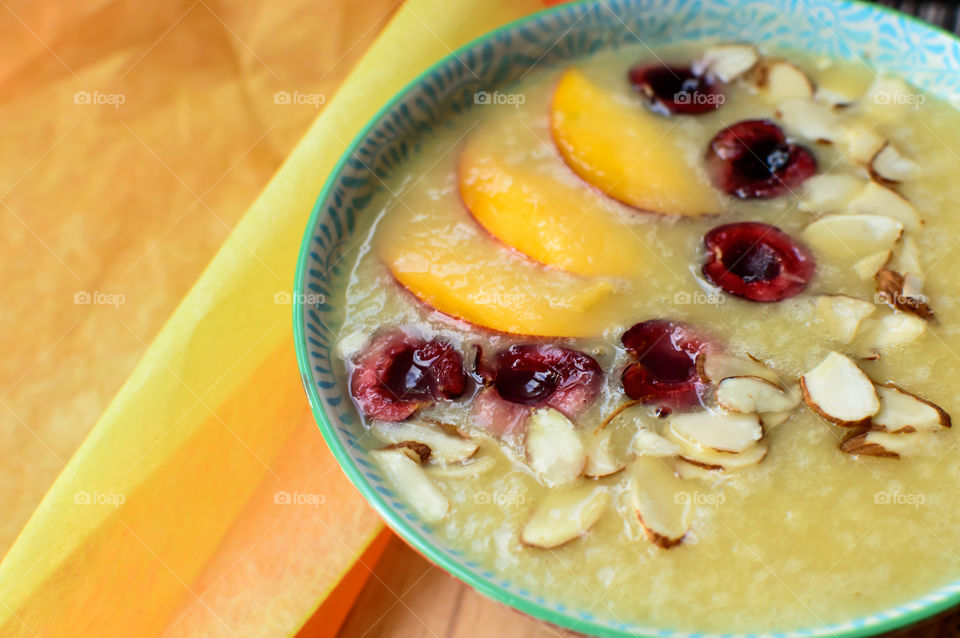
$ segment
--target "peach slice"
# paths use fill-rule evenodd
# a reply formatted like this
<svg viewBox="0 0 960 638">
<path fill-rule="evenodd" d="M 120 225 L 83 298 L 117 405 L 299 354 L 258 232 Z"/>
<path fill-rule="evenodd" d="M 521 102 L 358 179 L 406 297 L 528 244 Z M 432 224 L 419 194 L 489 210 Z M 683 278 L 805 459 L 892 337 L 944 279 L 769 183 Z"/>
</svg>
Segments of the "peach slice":
<svg viewBox="0 0 960 638">
<path fill-rule="evenodd" d="M 554 141 L 561 155 L 572 170 L 584 180 L 609 196 L 631 206 L 648 211 L 685 216 L 696 216 L 719 212 L 721 207 L 719 198 L 695 165 L 684 156 L 670 120 L 652 113 L 640 105 L 631 107 L 617 101 L 614 97 L 595 86 L 580 71 L 569 69 L 563 73 L 555 89 L 550 110 L 550 126 Z"/>
<path fill-rule="evenodd" d="M 474 218 L 491 234 L 509 246 L 541 263 L 583 275 L 620 276 L 635 274 L 650 262 L 649 251 L 632 231 L 601 205 L 601 196 L 589 189 L 569 186 L 554 178 L 507 162 L 496 154 L 496 134 L 488 137 L 471 136 L 460 155 L 458 176 L 460 197 Z"/>
<path fill-rule="evenodd" d="M 428 306 L 442 313 L 485 328 L 508 333 L 538 336 L 581 337 L 601 334 L 612 319 L 602 308 L 614 291 L 613 283 L 602 279 L 585 279 L 558 271 L 551 271 L 504 250 L 502 245 L 483 235 L 471 221 L 441 221 L 433 218 L 428 222 L 405 215 L 405 211 L 394 211 L 383 219 L 375 249 L 379 257 L 399 283 Z"/>
</svg>

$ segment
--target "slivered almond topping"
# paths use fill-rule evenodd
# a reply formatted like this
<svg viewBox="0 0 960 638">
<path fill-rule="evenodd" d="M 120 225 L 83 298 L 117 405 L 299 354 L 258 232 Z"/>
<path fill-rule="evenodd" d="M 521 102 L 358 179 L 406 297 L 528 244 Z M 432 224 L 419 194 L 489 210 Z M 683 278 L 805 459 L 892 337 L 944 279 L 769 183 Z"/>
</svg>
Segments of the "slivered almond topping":
<svg viewBox="0 0 960 638">
<path fill-rule="evenodd" d="M 759 59 L 759 55 L 753 46 L 741 44 L 724 44 L 708 48 L 699 62 L 698 71 L 707 71 L 724 82 L 728 83 L 738 78 L 755 66 Z"/>
<path fill-rule="evenodd" d="M 922 168 L 917 162 L 901 154 L 895 146 L 888 142 L 874 155 L 870 162 L 869 170 L 872 177 L 878 181 L 893 184 L 903 181 L 915 179 L 922 174 Z"/>
<path fill-rule="evenodd" d="M 909 313 L 926 320 L 931 320 L 935 317 L 933 312 L 922 295 L 917 297 L 908 295 L 909 289 L 905 291 L 905 277 L 899 273 L 882 267 L 875 276 L 877 287 L 878 299 L 896 309 Z"/>
<path fill-rule="evenodd" d="M 535 410 L 528 419 L 525 435 L 525 447 L 527 463 L 545 485 L 552 487 L 570 484 L 582 475 L 587 462 L 586 452 L 573 424 L 565 415 L 551 408 L 541 408 Z"/>
<path fill-rule="evenodd" d="M 607 508 L 610 501 L 610 495 L 605 488 L 592 485 L 580 485 L 569 489 L 553 491 L 540 501 L 530 519 L 521 531 L 520 539 L 525 545 L 547 549 L 560 546 L 578 538 L 588 531 L 599 519 Z"/>
<path fill-rule="evenodd" d="M 678 456 L 682 454 L 683 448 L 677 443 L 646 429 L 639 429 L 634 437 L 632 444 L 633 449 L 636 454 L 641 456 L 670 457 Z"/>
<path fill-rule="evenodd" d="M 753 357 L 739 357 L 728 354 L 707 352 L 699 354 L 696 360 L 696 367 L 700 380 L 705 383 L 718 383 L 727 377 L 744 376 L 752 376 L 761 378 L 774 383 L 779 383 L 779 375 L 775 371 Z"/>
<path fill-rule="evenodd" d="M 832 336 L 841 343 L 846 344 L 852 341 L 862 320 L 875 312 L 876 306 L 870 302 L 845 295 L 822 295 L 817 298 L 817 316 Z"/>
<path fill-rule="evenodd" d="M 582 440 L 587 458 L 584 475 L 593 478 L 597 478 L 612 475 L 624 469 L 626 465 L 626 460 L 615 444 L 612 430 L 604 430 L 599 432 L 585 434 Z"/>
<path fill-rule="evenodd" d="M 871 428 L 893 433 L 929 432 L 951 427 L 952 423 L 951 418 L 944 410 L 935 404 L 891 384 L 883 384 L 876 387 L 880 402 L 880 410 L 871 419 Z"/>
<path fill-rule="evenodd" d="M 879 215 L 895 219 L 901 222 L 906 229 L 911 230 L 918 229 L 923 223 L 919 213 L 910 201 L 898 193 L 874 181 L 870 181 L 858 195 L 851 200 L 849 208 L 851 213 Z"/>
<path fill-rule="evenodd" d="M 808 225 L 802 232 L 803 239 L 816 250 L 833 257 L 858 260 L 881 251 L 890 251 L 899 239 L 903 230 L 903 223 L 890 217 L 870 214 L 836 214 L 823 217 Z"/>
<path fill-rule="evenodd" d="M 759 440 L 764 434 L 757 414 L 742 414 L 707 411 L 677 414 L 671 417 L 669 423 L 670 430 L 681 439 L 691 444 L 717 451 L 735 453 L 744 451 Z"/>
<path fill-rule="evenodd" d="M 630 491 L 638 519 L 651 542 L 662 548 L 669 548 L 680 544 L 691 528 L 692 520 L 692 504 L 684 484 L 673 472 L 671 466 L 663 460 L 653 457 L 644 456 L 636 459 L 629 468 L 630 473 Z"/>
<path fill-rule="evenodd" d="M 758 377 L 745 376 L 743 377 L 729 377 L 722 380 L 718 385 L 716 391 L 716 398 L 718 405 L 725 409 L 733 412 L 748 413 L 779 412 L 789 410 L 796 404 L 779 385 Z"/>
<path fill-rule="evenodd" d="M 879 411 L 879 400 L 872 382 L 851 359 L 837 352 L 830 352 L 822 362 L 802 376 L 800 380 L 804 401 L 812 410 L 824 418 L 836 424 L 850 427 L 862 424 Z"/>
<path fill-rule="evenodd" d="M 871 456 L 883 458 L 899 459 L 900 455 L 898 452 L 885 448 L 880 442 L 876 441 L 876 437 L 871 437 L 874 433 L 869 430 L 861 430 L 852 432 L 841 442 L 839 448 L 842 452 L 853 455 Z"/>
<path fill-rule="evenodd" d="M 415 442 L 423 444 L 430 450 L 433 460 L 443 463 L 453 463 L 460 462 L 472 456 L 479 447 L 479 443 L 474 440 L 465 438 L 446 429 L 441 425 L 427 422 L 421 419 L 415 419 L 410 421 L 396 422 L 375 422 L 371 427 L 371 433 L 384 443 L 399 444 L 406 442 Z"/>
<path fill-rule="evenodd" d="M 871 254 L 861 259 L 854 264 L 853 267 L 860 280 L 866 281 L 875 277 L 877 272 L 889 261 L 892 252 L 888 250 L 883 250 Z"/>
<path fill-rule="evenodd" d="M 788 130 L 800 136 L 812 141 L 824 143 L 835 143 L 840 141 L 844 138 L 845 132 L 840 123 L 838 116 L 831 107 L 822 103 L 816 102 L 809 98 L 802 99 L 789 99 L 780 103 L 778 107 L 778 113 Z"/>
<path fill-rule="evenodd" d="M 768 60 L 758 66 L 755 80 L 761 96 L 768 102 L 772 104 L 779 104 L 786 100 L 801 99 L 811 99 L 814 94 L 814 85 L 805 72 L 792 63 L 782 60 Z"/>
<path fill-rule="evenodd" d="M 426 522 L 438 522 L 449 512 L 449 501 L 428 476 L 419 461 L 414 459 L 415 454 L 407 446 L 401 448 L 374 450 L 370 452 L 371 458 L 381 467 L 387 480 L 398 494 L 404 497 L 413 510 Z"/>
<path fill-rule="evenodd" d="M 854 343 L 856 354 L 860 359 L 877 359 L 882 351 L 913 342 L 926 331 L 926 321 L 909 314 L 895 312 L 878 319 L 867 318 L 862 322 L 860 333 Z"/>
</svg>

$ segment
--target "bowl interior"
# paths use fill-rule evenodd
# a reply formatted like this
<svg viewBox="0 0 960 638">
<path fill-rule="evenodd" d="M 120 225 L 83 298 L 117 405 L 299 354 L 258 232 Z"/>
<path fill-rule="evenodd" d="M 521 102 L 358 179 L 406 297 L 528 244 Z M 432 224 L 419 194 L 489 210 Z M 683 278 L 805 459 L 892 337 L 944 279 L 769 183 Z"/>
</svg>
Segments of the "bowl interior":
<svg viewBox="0 0 960 638">
<path fill-rule="evenodd" d="M 842 59 L 867 60 L 875 69 L 901 76 L 927 92 L 956 102 L 960 96 L 960 43 L 949 34 L 912 18 L 876 6 L 843 0 L 611 0 L 604 2 L 578 2 L 548 10 L 502 28 L 456 51 L 420 76 L 380 111 L 352 144 L 331 175 L 316 204 L 302 244 L 295 288 L 294 325 L 302 378 L 320 428 L 347 475 L 391 527 L 428 558 L 487 595 L 537 617 L 576 631 L 605 636 L 689 636 L 693 634 L 629 624 L 564 606 L 517 587 L 451 546 L 411 512 L 389 487 L 358 441 L 364 430 L 350 398 L 343 369 L 336 361 L 335 342 L 343 317 L 336 300 L 342 297 L 348 265 L 352 261 L 357 215 L 376 214 L 367 207 L 385 179 L 419 147 L 419 141 L 440 128 L 449 117 L 473 106 L 476 92 L 492 92 L 527 74 L 532 66 L 553 66 L 605 49 L 643 42 L 650 46 L 709 40 L 744 41 Z M 771 634 L 778 636 L 869 635 L 908 624 L 960 602 L 960 580 L 925 597 L 886 611 L 841 624 Z"/>
</svg>

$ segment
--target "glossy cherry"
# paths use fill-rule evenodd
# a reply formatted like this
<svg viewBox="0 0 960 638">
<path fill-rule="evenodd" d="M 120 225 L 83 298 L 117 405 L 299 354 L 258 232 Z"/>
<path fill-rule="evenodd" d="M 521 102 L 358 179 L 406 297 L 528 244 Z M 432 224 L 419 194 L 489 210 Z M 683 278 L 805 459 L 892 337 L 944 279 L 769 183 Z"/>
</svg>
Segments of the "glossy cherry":
<svg viewBox="0 0 960 638">
<path fill-rule="evenodd" d="M 759 302 L 774 302 L 797 295 L 807 287 L 815 272 L 815 259 L 808 249 L 779 228 L 761 222 L 741 222 L 716 227 L 703 236 L 708 258 L 703 266 L 703 274 L 710 283 L 733 295 Z"/>
<path fill-rule="evenodd" d="M 351 393 L 365 417 L 386 421 L 400 421 L 406 419 L 422 406 L 441 400 L 457 398 L 465 391 L 466 379 L 460 354 L 447 342 L 436 340 L 430 341 L 413 338 L 398 331 L 377 336 L 357 359 L 351 378 Z"/>
<path fill-rule="evenodd" d="M 721 87 L 709 76 L 697 75 L 688 67 L 676 67 L 658 63 L 630 68 L 628 78 L 634 89 L 645 97 L 653 109 L 665 115 L 678 114 L 696 115 L 718 109 L 724 101 Z"/>
<path fill-rule="evenodd" d="M 788 142 L 782 130 L 773 122 L 766 120 L 745 120 L 732 125 L 720 131 L 710 142 L 706 154 L 708 171 L 714 185 L 723 192 L 742 199 L 764 199 L 777 197 L 799 186 L 816 172 L 817 166 L 816 159 L 807 148 Z"/>
<path fill-rule="evenodd" d="M 686 409 L 699 404 L 704 385 L 697 374 L 696 357 L 710 346 L 688 324 L 665 320 L 649 320 L 632 326 L 622 337 L 622 344 L 636 360 L 624 369 L 621 380 L 625 393 L 632 399 L 669 409 Z"/>
<path fill-rule="evenodd" d="M 493 384 L 499 396 L 508 402 L 529 406 L 550 406 L 572 417 L 592 402 L 599 393 L 603 372 L 598 362 L 585 353 L 552 344 L 514 345 L 499 353 L 496 359 L 496 376 Z"/>
</svg>

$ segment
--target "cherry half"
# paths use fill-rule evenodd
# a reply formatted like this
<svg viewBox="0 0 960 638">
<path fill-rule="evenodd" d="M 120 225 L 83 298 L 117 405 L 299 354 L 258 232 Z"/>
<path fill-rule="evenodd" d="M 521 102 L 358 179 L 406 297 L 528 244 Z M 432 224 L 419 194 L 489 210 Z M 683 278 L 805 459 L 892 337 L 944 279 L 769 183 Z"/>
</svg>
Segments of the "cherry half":
<svg viewBox="0 0 960 638">
<path fill-rule="evenodd" d="M 704 236 L 707 258 L 703 266 L 703 274 L 710 283 L 733 295 L 759 302 L 775 302 L 797 295 L 805 289 L 815 273 L 815 259 L 808 249 L 779 228 L 761 222 L 739 222 L 720 226 L 713 229 Z"/>
<path fill-rule="evenodd" d="M 493 386 L 501 398 L 512 403 L 528 406 L 550 406 L 562 412 L 571 418 L 588 406 L 598 395 L 604 374 L 598 362 L 585 353 L 552 344 L 535 345 L 514 345 L 499 353 L 496 359 L 496 374 Z"/>
<path fill-rule="evenodd" d="M 697 356 L 708 348 L 707 342 L 685 323 L 657 319 L 646 321 L 632 326 L 622 337 L 622 344 L 636 360 L 625 368 L 621 376 L 621 382 L 625 392 L 629 398 L 668 409 L 686 409 L 699 404 L 704 385 L 698 375 L 696 363 Z"/>
<path fill-rule="evenodd" d="M 765 199 L 777 197 L 799 186 L 816 172 L 817 166 L 816 159 L 810 151 L 804 147 L 787 142 L 783 131 L 770 120 L 745 120 L 732 125 L 720 131 L 710 142 L 706 154 L 708 171 L 714 185 L 727 194 L 743 199 Z"/>
<path fill-rule="evenodd" d="M 709 76 L 695 74 L 690 67 L 674 67 L 659 63 L 634 67 L 628 71 L 628 79 L 634 89 L 645 97 L 655 111 L 665 115 L 680 114 L 696 115 L 718 109 L 724 103 L 724 97 L 721 87 Z"/>
<path fill-rule="evenodd" d="M 409 417 L 419 408 L 443 399 L 449 400 L 460 396 L 466 388 L 466 379 L 460 354 L 448 343 L 438 340 L 427 341 L 410 337 L 398 331 L 377 336 L 357 359 L 351 378 L 351 393 L 363 414 L 368 418 L 386 421 L 401 421 Z"/>
</svg>

